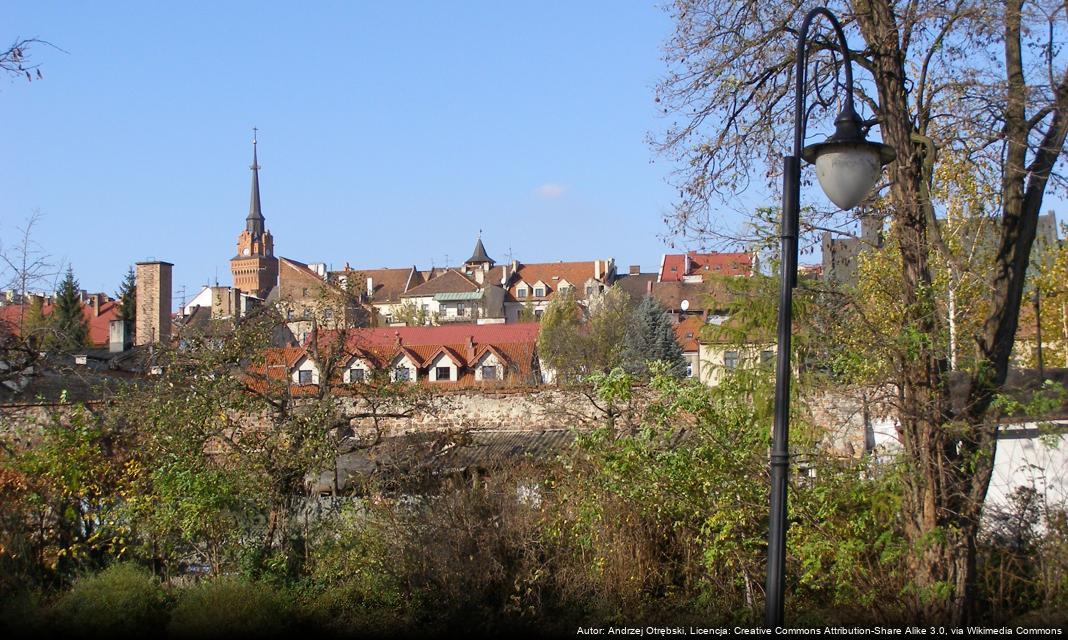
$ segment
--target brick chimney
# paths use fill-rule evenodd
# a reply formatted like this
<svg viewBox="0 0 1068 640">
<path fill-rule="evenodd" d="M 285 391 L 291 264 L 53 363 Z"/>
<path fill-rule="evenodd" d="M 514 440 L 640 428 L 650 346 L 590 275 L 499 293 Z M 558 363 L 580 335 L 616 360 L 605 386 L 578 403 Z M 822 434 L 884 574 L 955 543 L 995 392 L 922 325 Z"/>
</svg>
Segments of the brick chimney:
<svg viewBox="0 0 1068 640">
<path fill-rule="evenodd" d="M 149 261 L 136 263 L 136 318 L 135 345 L 141 345 L 169 341 L 171 337 L 172 275 L 173 264 L 162 261 Z"/>
<path fill-rule="evenodd" d="M 640 266 L 638 265 L 630 265 L 629 268 L 629 274 L 632 275 L 636 275 L 640 274 Z"/>
<path fill-rule="evenodd" d="M 93 317 L 100 317 L 100 307 L 101 305 L 100 294 L 92 294 Z"/>
</svg>

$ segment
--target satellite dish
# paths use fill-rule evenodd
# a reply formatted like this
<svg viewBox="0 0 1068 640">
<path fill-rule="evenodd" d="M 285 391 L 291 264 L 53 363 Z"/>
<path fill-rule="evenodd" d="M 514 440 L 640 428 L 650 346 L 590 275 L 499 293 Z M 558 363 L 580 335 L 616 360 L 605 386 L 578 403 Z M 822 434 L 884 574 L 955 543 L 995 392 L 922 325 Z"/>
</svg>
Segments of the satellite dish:
<svg viewBox="0 0 1068 640">
<path fill-rule="evenodd" d="M 689 300 L 685 299 L 680 302 L 680 307 L 682 311 L 687 311 L 690 305 Z"/>
</svg>

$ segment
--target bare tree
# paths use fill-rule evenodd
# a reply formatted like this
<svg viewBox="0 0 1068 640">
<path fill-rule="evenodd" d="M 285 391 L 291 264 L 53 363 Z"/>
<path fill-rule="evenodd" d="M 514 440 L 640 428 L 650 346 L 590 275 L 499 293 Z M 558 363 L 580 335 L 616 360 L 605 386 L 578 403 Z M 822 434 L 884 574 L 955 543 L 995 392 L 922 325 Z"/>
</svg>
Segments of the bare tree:
<svg viewBox="0 0 1068 640">
<path fill-rule="evenodd" d="M 843 20 L 852 42 L 862 45 L 853 58 L 866 72 L 857 84 L 857 98 L 878 121 L 883 139 L 898 151 L 880 198 L 870 204 L 891 218 L 893 239 L 901 255 L 897 274 L 905 310 L 900 333 L 911 337 L 888 374 L 897 391 L 897 410 L 908 472 L 905 477 L 906 531 L 916 550 L 912 570 L 925 614 L 959 622 L 967 619 L 975 571 L 975 540 L 993 463 L 998 428 L 990 413 L 992 400 L 1005 381 L 1018 321 L 1025 274 L 1045 193 L 1067 185 L 1060 169 L 1068 126 L 1068 69 L 1060 52 L 1068 26 L 1068 9 L 1063 2 L 1011 0 L 991 3 L 974 0 L 845 0 L 827 3 Z M 675 232 L 706 240 L 737 239 L 739 233 L 721 224 L 714 207 L 747 187 L 751 175 L 763 175 L 774 186 L 782 153 L 791 139 L 795 28 L 814 2 L 770 3 L 754 0 L 677 0 L 672 7 L 677 29 L 665 48 L 670 70 L 658 89 L 657 99 L 675 120 L 655 142 L 659 150 L 679 160 L 680 203 L 669 220 Z M 980 330 L 971 337 L 979 357 L 968 375 L 964 402 L 951 403 L 946 351 L 941 344 L 946 322 L 932 296 L 934 256 L 954 263 L 942 239 L 931 182 L 944 157 L 960 161 L 973 178 L 996 186 L 986 207 L 1000 228 L 989 284 L 989 306 Z M 811 123 L 832 121 L 841 61 L 832 58 L 832 38 L 816 39 L 810 76 Z M 809 211 L 808 228 L 835 228 L 851 221 L 840 213 Z"/>
<path fill-rule="evenodd" d="M 43 217 L 39 210 L 35 210 L 17 230 L 17 243 L 6 250 L 0 251 L 0 260 L 3 264 L 3 274 L 7 280 L 7 288 L 15 292 L 22 303 L 23 312 L 20 313 L 17 329 L 21 336 L 22 331 L 26 298 L 31 289 L 41 286 L 56 276 L 58 272 L 50 257 L 33 237 L 34 229 Z"/>
<path fill-rule="evenodd" d="M 35 45 L 48 43 L 35 38 L 16 38 L 13 44 L 5 50 L 0 52 L 0 70 L 14 76 L 23 76 L 29 81 L 43 78 L 38 65 L 30 61 L 28 57 L 29 50 Z"/>
</svg>

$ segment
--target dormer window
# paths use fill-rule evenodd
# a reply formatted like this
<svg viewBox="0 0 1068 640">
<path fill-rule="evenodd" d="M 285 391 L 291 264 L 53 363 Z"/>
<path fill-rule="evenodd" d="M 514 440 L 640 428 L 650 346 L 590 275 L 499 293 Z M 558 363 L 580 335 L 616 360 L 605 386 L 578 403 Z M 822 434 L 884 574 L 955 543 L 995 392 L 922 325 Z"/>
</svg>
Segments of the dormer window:
<svg viewBox="0 0 1068 640">
<path fill-rule="evenodd" d="M 516 292 L 517 298 L 522 299 L 526 298 L 528 294 L 528 289 L 524 287 L 520 288 L 517 288 Z"/>
<path fill-rule="evenodd" d="M 534 297 L 545 297 L 546 293 L 544 287 L 536 287 L 534 290 Z"/>
</svg>

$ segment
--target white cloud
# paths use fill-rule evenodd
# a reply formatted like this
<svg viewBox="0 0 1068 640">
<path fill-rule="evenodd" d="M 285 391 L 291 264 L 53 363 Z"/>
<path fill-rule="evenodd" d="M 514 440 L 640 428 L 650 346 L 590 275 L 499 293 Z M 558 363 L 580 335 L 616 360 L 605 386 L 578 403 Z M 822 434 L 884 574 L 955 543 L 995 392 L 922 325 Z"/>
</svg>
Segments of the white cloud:
<svg viewBox="0 0 1068 640">
<path fill-rule="evenodd" d="M 547 199 L 558 198 L 564 195 L 566 191 L 566 187 L 563 185 L 555 183 L 546 183 L 539 186 L 535 189 L 535 193 L 538 197 Z"/>
</svg>

